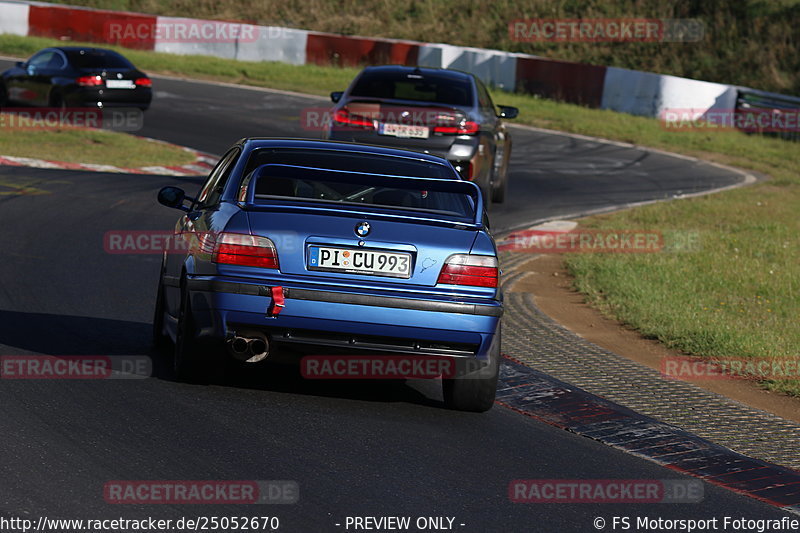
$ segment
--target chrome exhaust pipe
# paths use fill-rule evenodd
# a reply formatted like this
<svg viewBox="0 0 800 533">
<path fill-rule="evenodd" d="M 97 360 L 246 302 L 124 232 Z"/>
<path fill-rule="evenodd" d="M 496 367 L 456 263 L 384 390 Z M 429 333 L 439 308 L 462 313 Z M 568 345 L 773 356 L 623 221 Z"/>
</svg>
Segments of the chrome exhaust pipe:
<svg viewBox="0 0 800 533">
<path fill-rule="evenodd" d="M 229 343 L 229 347 L 231 351 L 234 355 L 243 355 L 247 353 L 249 344 L 247 339 L 243 337 L 235 336 Z"/>
<path fill-rule="evenodd" d="M 265 359 L 269 354 L 269 342 L 266 336 L 260 333 L 249 333 L 237 335 L 228 341 L 228 348 L 234 358 L 242 362 L 251 363 L 259 362 Z"/>
<path fill-rule="evenodd" d="M 268 349 L 266 339 L 256 338 L 252 338 L 248 343 L 248 353 L 252 356 L 259 356 L 263 355 L 265 358 L 268 353 Z"/>
</svg>

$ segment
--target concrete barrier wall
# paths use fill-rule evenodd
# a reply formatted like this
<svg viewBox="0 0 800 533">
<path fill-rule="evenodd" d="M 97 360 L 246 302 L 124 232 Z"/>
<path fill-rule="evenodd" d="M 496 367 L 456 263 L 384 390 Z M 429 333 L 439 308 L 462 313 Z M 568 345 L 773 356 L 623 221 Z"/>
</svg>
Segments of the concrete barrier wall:
<svg viewBox="0 0 800 533">
<path fill-rule="evenodd" d="M 298 65 L 305 64 L 307 31 L 278 27 L 268 27 L 237 23 L 170 17 L 157 17 L 157 24 L 159 31 L 155 43 L 154 51 L 184 55 L 203 55 L 248 61 L 275 61 Z"/>
<path fill-rule="evenodd" d="M 3 13 L 0 17 L 0 34 L 4 33 L 24 36 L 28 35 L 29 21 L 29 5 L 23 4 L 4 2 L 0 2 L 0 13 Z"/>
<path fill-rule="evenodd" d="M 473 73 L 488 85 L 509 91 L 513 91 L 516 86 L 516 66 L 517 54 L 508 52 L 456 46 L 444 44 L 424 44 L 420 46 L 418 65 L 439 68 L 448 68 Z"/>
<path fill-rule="evenodd" d="M 243 24 L 212 21 L 201 21 L 196 19 L 176 17 L 159 17 L 155 20 L 159 30 L 154 45 L 154 51 L 182 55 L 203 55 L 235 60 L 238 46 L 238 37 L 241 33 Z M 208 30 L 208 38 L 203 38 L 202 33 L 203 29 Z M 247 25 L 252 31 L 253 26 Z M 233 38 L 228 36 L 238 36 Z"/>
<path fill-rule="evenodd" d="M 659 74 L 609 67 L 606 71 L 600 108 L 642 116 L 657 117 L 666 109 L 693 109 L 700 110 L 723 109 L 733 109 L 736 105 L 736 88 L 726 85 Z"/>
<path fill-rule="evenodd" d="M 236 55 L 236 59 L 246 61 L 273 61 L 297 65 L 306 64 L 306 54 L 308 31 L 277 27 L 269 27 L 259 26 L 259 39 L 254 42 L 240 42 Z"/>
</svg>

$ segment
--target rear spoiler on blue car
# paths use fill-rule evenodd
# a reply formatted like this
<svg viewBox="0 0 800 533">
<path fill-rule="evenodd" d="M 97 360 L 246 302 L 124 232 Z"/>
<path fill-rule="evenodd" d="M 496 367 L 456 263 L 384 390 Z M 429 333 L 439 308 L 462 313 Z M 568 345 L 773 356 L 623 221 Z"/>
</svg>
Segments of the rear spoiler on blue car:
<svg viewBox="0 0 800 533">
<path fill-rule="evenodd" d="M 432 191 L 467 195 L 471 198 L 474 211 L 470 225 L 479 228 L 483 227 L 483 199 L 481 190 L 475 183 L 459 179 L 448 179 L 400 176 L 326 169 L 282 164 L 264 164 L 252 171 L 241 185 L 247 188 L 245 205 L 254 207 L 261 205 L 256 196 L 259 179 L 293 179 L 344 183 L 362 185 L 366 187 L 383 187 L 413 191 Z"/>
</svg>

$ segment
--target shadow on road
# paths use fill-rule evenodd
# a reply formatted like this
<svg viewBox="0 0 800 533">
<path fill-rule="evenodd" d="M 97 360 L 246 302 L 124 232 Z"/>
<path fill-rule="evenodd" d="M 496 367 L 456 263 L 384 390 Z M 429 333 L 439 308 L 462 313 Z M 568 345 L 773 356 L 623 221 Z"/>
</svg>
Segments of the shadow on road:
<svg viewBox="0 0 800 533">
<path fill-rule="evenodd" d="M 158 352 L 151 345 L 151 325 L 147 323 L 99 318 L 10 311 L 0 311 L 0 355 L 103 356 L 117 357 L 146 355 L 152 359 L 153 378 L 168 381 L 176 381 L 172 367 L 171 348 Z M 226 375 L 215 381 L 216 386 L 376 402 L 402 402 L 439 407 L 444 404 L 401 381 L 389 380 L 310 380 L 302 377 L 298 362 L 302 354 L 283 350 L 280 362 L 266 362 L 254 365 L 230 364 Z M 429 391 L 439 386 L 439 381 L 421 384 L 424 390 Z"/>
</svg>

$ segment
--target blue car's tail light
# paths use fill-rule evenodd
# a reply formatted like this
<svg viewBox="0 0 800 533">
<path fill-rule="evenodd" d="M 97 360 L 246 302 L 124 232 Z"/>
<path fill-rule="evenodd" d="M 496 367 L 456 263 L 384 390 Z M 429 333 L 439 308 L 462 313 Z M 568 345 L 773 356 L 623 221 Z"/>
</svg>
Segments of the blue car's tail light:
<svg viewBox="0 0 800 533">
<path fill-rule="evenodd" d="M 214 263 L 276 269 L 279 268 L 278 255 L 274 243 L 268 238 L 245 234 L 227 233 L 221 233 L 217 238 L 212 258 Z"/>
<path fill-rule="evenodd" d="M 496 257 L 464 254 L 450 255 L 441 271 L 437 283 L 442 284 L 488 287 L 498 287 L 498 263 Z"/>
</svg>

